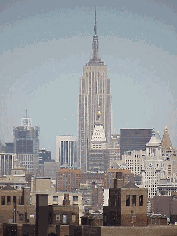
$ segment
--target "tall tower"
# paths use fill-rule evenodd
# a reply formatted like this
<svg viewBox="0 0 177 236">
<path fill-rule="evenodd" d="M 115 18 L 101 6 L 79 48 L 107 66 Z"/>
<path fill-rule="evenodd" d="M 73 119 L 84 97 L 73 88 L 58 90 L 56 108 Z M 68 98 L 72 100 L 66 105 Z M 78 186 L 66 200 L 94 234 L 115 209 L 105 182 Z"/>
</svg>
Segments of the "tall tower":
<svg viewBox="0 0 177 236">
<path fill-rule="evenodd" d="M 107 148 L 110 144 L 111 128 L 111 103 L 110 84 L 110 80 L 107 76 L 107 67 L 104 63 L 99 56 L 98 45 L 98 41 L 96 15 L 96 8 L 95 11 L 95 20 L 94 33 L 92 47 L 92 54 L 90 59 L 88 63 L 84 66 L 83 71 L 83 75 L 80 79 L 80 86 L 78 102 L 78 167 L 82 169 L 83 171 L 87 171 L 87 163 L 88 153 L 91 146 L 91 140 L 95 124 L 96 123 L 98 110 L 102 113 L 101 120 L 105 133 Z"/>
<path fill-rule="evenodd" d="M 39 164 L 39 127 L 37 126 L 32 126 L 32 119 L 27 117 L 27 111 L 26 113 L 26 117 L 21 119 L 21 126 L 19 126 L 13 127 L 14 141 L 14 150 L 17 155 L 17 160 L 18 165 L 19 165 L 26 168 L 29 172 L 30 173 L 34 173 L 36 175 Z"/>
</svg>

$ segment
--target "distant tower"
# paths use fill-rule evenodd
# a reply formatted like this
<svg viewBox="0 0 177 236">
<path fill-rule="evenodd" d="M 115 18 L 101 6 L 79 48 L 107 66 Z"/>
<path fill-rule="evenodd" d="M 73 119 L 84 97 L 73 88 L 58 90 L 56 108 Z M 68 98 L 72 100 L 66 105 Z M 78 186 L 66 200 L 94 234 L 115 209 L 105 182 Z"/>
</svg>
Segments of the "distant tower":
<svg viewBox="0 0 177 236">
<path fill-rule="evenodd" d="M 110 84 L 110 80 L 107 76 L 107 67 L 101 59 L 100 60 L 98 49 L 98 40 L 96 20 L 96 8 L 95 10 L 95 20 L 94 33 L 92 47 L 92 54 L 90 59 L 88 63 L 84 66 L 83 71 L 83 75 L 80 79 L 80 86 L 78 102 L 78 163 L 78 167 L 84 171 L 87 171 L 87 161 L 89 149 L 91 148 L 91 141 L 95 124 L 96 124 L 98 108 L 99 107 L 102 114 L 101 119 L 105 134 L 107 148 L 110 144 L 111 130 L 111 103 Z"/>
<path fill-rule="evenodd" d="M 162 150 L 170 150 L 168 151 L 172 150 L 172 145 L 169 135 L 167 126 L 165 126 L 164 133 L 162 140 Z"/>
<path fill-rule="evenodd" d="M 166 127 L 165 125 L 164 134 L 162 140 L 162 155 L 167 157 L 170 156 L 173 151 L 173 149 L 172 145 L 168 131 L 167 125 Z"/>
<path fill-rule="evenodd" d="M 25 167 L 30 173 L 32 173 L 36 174 L 39 163 L 39 127 L 37 126 L 32 126 L 32 119 L 27 117 L 27 109 L 26 111 L 26 117 L 21 119 L 21 126 L 17 126 L 13 128 L 14 140 L 14 150 L 17 155 L 17 163 L 21 166 Z"/>
</svg>

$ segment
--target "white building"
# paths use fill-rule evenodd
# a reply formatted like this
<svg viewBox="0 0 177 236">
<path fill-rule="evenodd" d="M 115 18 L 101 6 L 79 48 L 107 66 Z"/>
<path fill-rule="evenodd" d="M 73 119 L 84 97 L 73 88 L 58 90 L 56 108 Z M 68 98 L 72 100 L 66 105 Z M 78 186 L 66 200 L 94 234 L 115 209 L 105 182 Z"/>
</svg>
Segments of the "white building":
<svg viewBox="0 0 177 236">
<path fill-rule="evenodd" d="M 165 176 L 164 165 L 164 161 L 161 155 L 161 140 L 159 140 L 154 134 L 146 145 L 146 155 L 143 161 L 142 162 L 142 184 L 144 188 L 148 188 L 148 196 L 149 198 L 153 198 L 156 194 L 157 189 L 157 185 L 159 184 L 161 178 L 162 180 Z"/>
<path fill-rule="evenodd" d="M 69 168 L 75 166 L 77 161 L 77 141 L 76 143 L 77 138 L 75 136 L 69 135 L 59 135 L 61 136 L 56 136 L 56 162 L 58 162 L 60 163 L 60 167 L 65 167 Z"/>
<path fill-rule="evenodd" d="M 15 159 L 16 155 L 17 154 L 7 153 L 0 153 L 0 177 L 4 175 L 10 175 L 11 173 L 11 171 L 14 167 L 14 162 L 16 158 Z"/>
</svg>

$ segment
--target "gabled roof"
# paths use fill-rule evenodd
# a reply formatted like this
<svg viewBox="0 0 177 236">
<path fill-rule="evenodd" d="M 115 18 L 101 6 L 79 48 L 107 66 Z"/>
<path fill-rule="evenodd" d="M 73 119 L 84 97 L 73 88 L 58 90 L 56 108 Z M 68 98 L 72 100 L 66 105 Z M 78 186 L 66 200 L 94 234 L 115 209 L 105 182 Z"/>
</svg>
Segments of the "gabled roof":
<svg viewBox="0 0 177 236">
<path fill-rule="evenodd" d="M 123 188 L 140 188 L 134 184 L 135 183 L 129 182 L 128 184 L 122 187 Z"/>
</svg>

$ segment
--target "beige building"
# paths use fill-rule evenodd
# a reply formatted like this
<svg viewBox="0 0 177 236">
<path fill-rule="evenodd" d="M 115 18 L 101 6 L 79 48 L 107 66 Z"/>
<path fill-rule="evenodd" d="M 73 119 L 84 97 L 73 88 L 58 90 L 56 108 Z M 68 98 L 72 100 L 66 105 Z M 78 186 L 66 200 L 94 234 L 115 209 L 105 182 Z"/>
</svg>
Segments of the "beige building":
<svg viewBox="0 0 177 236">
<path fill-rule="evenodd" d="M 64 195 L 65 193 L 69 193 L 69 200 L 71 205 L 78 205 L 79 207 L 79 221 L 80 219 L 80 218 L 83 214 L 84 210 L 82 202 L 82 193 L 78 192 L 57 192 L 55 191 L 55 187 L 53 184 L 53 180 L 52 182 L 50 178 L 45 178 L 39 177 L 41 178 L 36 178 L 32 177 L 31 185 L 30 202 L 31 205 L 35 205 L 36 203 L 36 194 L 48 194 L 48 205 L 62 205 L 63 203 Z"/>
<path fill-rule="evenodd" d="M 28 181 L 27 183 L 25 176 L 26 172 L 26 169 L 24 168 L 20 168 L 21 167 L 17 168 L 13 168 L 15 169 L 11 170 L 11 174 L 10 175 L 6 175 L 0 178 L 0 189 L 1 189 L 7 185 L 8 184 L 15 189 L 22 189 L 22 187 L 24 187 L 28 185 Z"/>
<path fill-rule="evenodd" d="M 21 224 L 26 223 L 35 224 L 35 206 L 30 205 L 30 189 L 27 187 L 20 189 L 15 189 L 8 184 L 8 185 L 1 189 L 0 192 L 1 205 L 0 210 L 0 223 L 16 223 Z"/>
</svg>

